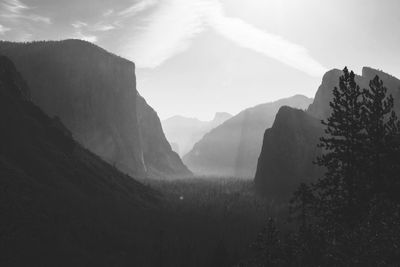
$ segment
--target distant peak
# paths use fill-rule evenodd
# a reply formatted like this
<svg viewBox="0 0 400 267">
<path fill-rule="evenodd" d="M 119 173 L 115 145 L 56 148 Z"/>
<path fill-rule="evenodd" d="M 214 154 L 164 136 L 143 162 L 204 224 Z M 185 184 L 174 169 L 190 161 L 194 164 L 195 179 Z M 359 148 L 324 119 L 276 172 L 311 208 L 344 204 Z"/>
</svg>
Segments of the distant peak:
<svg viewBox="0 0 400 267">
<path fill-rule="evenodd" d="M 229 118 L 233 116 L 229 113 L 225 112 L 216 112 L 213 120 L 214 120 L 222 118 Z"/>
</svg>

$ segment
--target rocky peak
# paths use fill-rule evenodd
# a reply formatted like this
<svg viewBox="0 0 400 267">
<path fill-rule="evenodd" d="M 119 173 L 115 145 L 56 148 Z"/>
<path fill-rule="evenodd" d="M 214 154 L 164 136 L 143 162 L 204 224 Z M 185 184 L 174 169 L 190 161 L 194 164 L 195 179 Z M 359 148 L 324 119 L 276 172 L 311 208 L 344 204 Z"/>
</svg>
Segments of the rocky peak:
<svg viewBox="0 0 400 267">
<path fill-rule="evenodd" d="M 232 117 L 232 115 L 226 112 L 216 112 L 213 119 L 211 123 L 217 125 L 221 124 L 222 123 Z"/>
</svg>

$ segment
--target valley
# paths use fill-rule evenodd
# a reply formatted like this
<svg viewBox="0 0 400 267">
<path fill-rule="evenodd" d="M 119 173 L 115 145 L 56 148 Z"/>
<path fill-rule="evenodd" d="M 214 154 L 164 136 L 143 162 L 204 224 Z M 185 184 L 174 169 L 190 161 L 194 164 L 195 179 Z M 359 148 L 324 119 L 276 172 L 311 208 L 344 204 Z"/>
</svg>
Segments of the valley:
<svg viewBox="0 0 400 267">
<path fill-rule="evenodd" d="M 376 248 L 385 250 L 396 263 L 398 235 L 398 184 L 400 124 L 394 114 L 399 113 L 400 79 L 379 70 L 364 66 L 361 74 L 333 69 L 325 73 L 314 98 L 297 95 L 249 107 L 234 115 L 219 111 L 211 122 L 177 116 L 163 121 L 137 90 L 135 64 L 90 43 L 78 40 L 24 43 L 0 42 L 0 207 L 4 219 L 0 221 L 0 264 L 6 266 L 76 266 L 266 266 L 322 266 L 336 266 L 340 263 L 367 260 L 361 252 L 349 250 L 351 242 L 361 246 L 378 262 L 385 258 Z M 343 170 L 351 167 L 351 176 Z M 379 217 L 384 223 L 376 222 Z"/>
</svg>

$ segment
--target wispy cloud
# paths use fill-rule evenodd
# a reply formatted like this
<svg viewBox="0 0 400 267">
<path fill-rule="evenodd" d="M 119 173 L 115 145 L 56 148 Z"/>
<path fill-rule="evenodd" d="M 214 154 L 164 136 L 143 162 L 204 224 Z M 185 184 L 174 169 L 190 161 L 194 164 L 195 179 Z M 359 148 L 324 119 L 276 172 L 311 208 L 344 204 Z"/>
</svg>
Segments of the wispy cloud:
<svg viewBox="0 0 400 267">
<path fill-rule="evenodd" d="M 2 7 L 3 5 L 3 8 L 11 13 L 19 14 L 22 13 L 23 10 L 28 10 L 29 8 L 29 7 L 18 0 L 3 0 Z"/>
<path fill-rule="evenodd" d="M 175 0 L 168 0 L 160 3 L 154 11 L 142 21 L 143 26 L 135 28 L 131 39 L 127 40 L 122 48 L 122 53 L 132 58 L 139 67 L 153 68 L 158 66 L 171 57 L 188 48 L 193 37 L 194 37 L 204 29 L 204 25 L 202 17 L 203 15 L 204 4 L 199 1 Z"/>
<path fill-rule="evenodd" d="M 263 31 L 240 19 L 236 18 L 227 17 L 224 13 L 221 5 L 217 5 L 208 15 L 208 24 L 223 36 L 240 46 L 257 52 L 274 59 L 294 68 L 304 72 L 312 76 L 319 76 L 326 72 L 326 68 L 310 55 L 306 48 L 302 46 L 289 41 L 278 35 Z"/>
<path fill-rule="evenodd" d="M 33 9 L 19 0 L 3 0 L 0 5 L 1 6 L 0 17 L 4 19 L 12 20 L 16 22 L 21 19 L 30 21 L 35 22 L 39 22 L 49 24 L 51 24 L 51 19 L 48 17 L 42 16 L 33 12 L 31 12 L 32 10 Z"/>
<path fill-rule="evenodd" d="M 75 35 L 72 37 L 74 38 L 83 40 L 94 43 L 97 42 L 98 38 L 98 37 L 92 34 L 89 34 L 85 32 L 85 28 L 86 29 L 90 26 L 86 23 L 81 21 L 77 21 L 71 24 L 71 25 L 74 29 L 75 27 Z"/>
<path fill-rule="evenodd" d="M 2 35 L 11 30 L 11 29 L 0 24 L 0 35 Z"/>
<path fill-rule="evenodd" d="M 142 0 L 142 1 L 135 3 L 125 9 L 118 12 L 118 15 L 123 16 L 132 16 L 137 14 L 148 9 L 149 8 L 156 6 L 159 2 L 160 4 L 160 0 Z"/>
<path fill-rule="evenodd" d="M 162 1 L 146 0 L 130 7 L 123 14 L 134 16 L 140 11 L 150 8 L 154 8 L 151 14 L 142 20 L 143 26 L 136 28 L 132 38 L 122 49 L 122 53 L 134 60 L 139 67 L 152 68 L 159 66 L 168 59 L 188 48 L 194 37 L 208 27 L 213 29 L 221 35 L 242 47 L 259 53 L 267 57 L 272 58 L 289 66 L 302 71 L 312 76 L 318 76 L 325 72 L 326 68 L 309 54 L 305 47 L 289 41 L 278 35 L 266 32 L 257 28 L 241 19 L 229 17 L 225 15 L 222 4 L 217 0 L 166 0 Z"/>
</svg>

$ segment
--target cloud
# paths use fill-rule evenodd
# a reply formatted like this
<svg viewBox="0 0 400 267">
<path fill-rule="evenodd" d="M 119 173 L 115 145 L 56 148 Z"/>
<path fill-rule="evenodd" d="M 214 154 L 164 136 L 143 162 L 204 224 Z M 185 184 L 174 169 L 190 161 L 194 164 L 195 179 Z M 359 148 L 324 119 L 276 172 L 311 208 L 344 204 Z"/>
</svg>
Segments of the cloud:
<svg viewBox="0 0 400 267">
<path fill-rule="evenodd" d="M 126 44 L 121 49 L 123 54 L 134 60 L 137 66 L 145 68 L 154 68 L 160 65 L 166 60 L 179 53 L 185 50 L 189 47 L 192 40 L 195 36 L 204 30 L 205 25 L 203 20 L 204 10 L 208 4 L 208 1 L 168 0 L 160 2 L 150 15 L 141 20 L 136 20 L 136 24 L 140 25 L 133 29 L 132 38 L 126 40 Z"/>
<path fill-rule="evenodd" d="M 47 24 L 51 24 L 51 19 L 47 17 L 39 15 L 34 13 L 30 13 L 31 7 L 30 7 L 18 0 L 3 0 L 0 5 L 2 9 L 0 13 L 0 18 L 11 20 L 15 23 L 20 19 L 35 22 L 39 22 Z"/>
<path fill-rule="evenodd" d="M 212 28 L 218 33 L 241 47 L 257 52 L 267 57 L 272 58 L 289 66 L 302 71 L 312 76 L 319 76 L 325 72 L 326 68 L 310 55 L 305 47 L 289 41 L 278 35 L 266 32 L 255 27 L 239 18 L 232 18 L 224 15 L 222 4 L 217 0 L 165 0 L 161 2 L 154 0 L 146 0 L 130 7 L 123 14 L 135 15 L 139 12 L 153 6 L 154 11 L 145 18 L 141 19 L 143 26 L 135 28 L 133 33 L 134 37 L 127 41 L 127 45 L 122 48 L 122 53 L 135 61 L 139 68 L 154 68 L 175 55 L 186 50 L 196 36 L 208 27 Z"/>
<path fill-rule="evenodd" d="M 3 8 L 11 13 L 18 14 L 22 13 L 23 10 L 26 10 L 30 8 L 18 0 L 3 0 L 2 7 L 3 5 Z"/>
<path fill-rule="evenodd" d="M 115 29 L 120 26 L 118 26 L 111 23 L 104 22 L 100 21 L 93 24 L 91 24 L 81 21 L 77 21 L 71 24 L 71 26 L 75 29 L 75 33 L 72 38 L 80 39 L 91 42 L 97 42 L 99 38 L 98 37 L 99 34 L 103 32 L 107 32 Z"/>
<path fill-rule="evenodd" d="M 81 21 L 77 21 L 71 24 L 71 26 L 76 29 L 74 36 L 73 34 L 73 38 L 79 39 L 94 43 L 98 41 L 98 37 L 92 34 L 87 33 L 86 31 L 90 26 L 86 23 Z"/>
<path fill-rule="evenodd" d="M 224 13 L 221 6 L 216 6 L 216 8 L 210 11 L 208 18 L 208 24 L 223 36 L 240 46 L 257 52 L 274 59 L 294 68 L 304 72 L 312 76 L 319 76 L 326 72 L 326 68 L 322 66 L 319 62 L 310 56 L 306 48 L 297 44 L 291 42 L 278 35 L 273 34 L 263 31 L 240 19 L 227 17 Z"/>
<path fill-rule="evenodd" d="M 2 35 L 11 30 L 11 29 L 0 24 L 0 35 Z"/>
<path fill-rule="evenodd" d="M 148 9 L 149 8 L 156 6 L 160 1 L 161 0 L 143 0 L 139 2 L 134 4 L 119 12 L 118 15 L 123 16 L 132 16 L 137 14 Z"/>
</svg>

